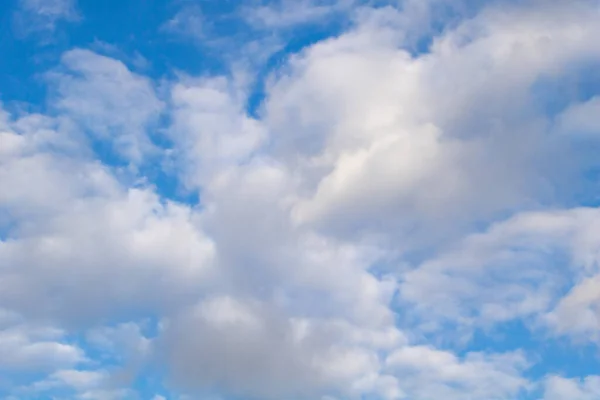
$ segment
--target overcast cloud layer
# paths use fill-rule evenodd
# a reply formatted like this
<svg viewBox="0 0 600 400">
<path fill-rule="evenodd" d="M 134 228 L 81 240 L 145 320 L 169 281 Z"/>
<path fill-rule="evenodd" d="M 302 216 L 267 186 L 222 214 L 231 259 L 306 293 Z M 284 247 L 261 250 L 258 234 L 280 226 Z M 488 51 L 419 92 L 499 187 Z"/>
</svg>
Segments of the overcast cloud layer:
<svg viewBox="0 0 600 400">
<path fill-rule="evenodd" d="M 0 399 L 165 400 L 594 400 L 600 398 L 600 157 L 600 4 L 597 0 L 485 1 L 408 0 L 383 2 L 350 0 L 248 1 L 232 6 L 209 1 L 107 3 L 109 14 L 89 0 L 17 0 L 1 5 L 13 45 L 1 47 L 13 65 L 0 89 Z M 110 12 L 131 18 L 131 25 L 110 24 Z"/>
</svg>

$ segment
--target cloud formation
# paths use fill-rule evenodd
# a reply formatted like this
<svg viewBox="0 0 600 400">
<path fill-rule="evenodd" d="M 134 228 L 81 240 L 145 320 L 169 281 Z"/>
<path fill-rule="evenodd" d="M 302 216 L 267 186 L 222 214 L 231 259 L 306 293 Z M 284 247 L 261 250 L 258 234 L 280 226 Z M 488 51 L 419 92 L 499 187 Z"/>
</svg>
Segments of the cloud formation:
<svg viewBox="0 0 600 400">
<path fill-rule="evenodd" d="M 63 51 L 56 65 L 42 74 L 48 87 L 47 105 L 38 113 L 17 111 L 8 104 L 0 115 L 0 232 L 0 373 L 0 393 L 28 399 L 43 395 L 78 399 L 180 398 L 454 400 L 482 399 L 589 400 L 600 394 L 595 368 L 556 369 L 532 343 L 543 342 L 597 350 L 600 338 L 600 220 L 596 190 L 600 80 L 577 86 L 600 61 L 598 3 L 579 0 L 570 2 L 456 2 L 433 1 L 378 5 L 359 2 L 281 2 L 253 7 L 241 23 L 263 33 L 268 29 L 293 35 L 296 26 L 326 18 L 347 18 L 347 29 L 288 54 L 280 64 L 257 68 L 260 57 L 239 60 L 222 73 L 171 71 L 159 77 L 134 71 L 126 62 L 81 47 Z M 74 12 L 74 3 L 28 3 L 21 5 L 55 21 Z M 164 24 L 198 39 L 196 17 L 209 11 L 184 12 Z M 157 379 L 161 387 L 139 388 L 142 379 Z M 265 91 L 258 101 L 253 90 L 261 78 Z M 521 339 L 510 333 L 511 324 L 522 324 Z"/>
</svg>

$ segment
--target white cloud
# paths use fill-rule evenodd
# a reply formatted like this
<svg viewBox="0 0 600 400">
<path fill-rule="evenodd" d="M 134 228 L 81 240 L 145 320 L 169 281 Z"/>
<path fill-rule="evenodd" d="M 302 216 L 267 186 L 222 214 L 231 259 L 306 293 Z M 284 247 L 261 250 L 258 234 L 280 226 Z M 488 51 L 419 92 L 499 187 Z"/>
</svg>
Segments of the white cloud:
<svg viewBox="0 0 600 400">
<path fill-rule="evenodd" d="M 179 149 L 178 158 L 188 183 L 195 188 L 203 186 L 217 174 L 230 167 L 248 161 L 264 140 L 266 133 L 260 122 L 245 114 L 243 92 L 225 77 L 201 80 L 185 79 L 174 85 L 171 92 L 173 122 L 169 133 Z"/>
<path fill-rule="evenodd" d="M 598 115 L 600 115 L 600 97 L 595 97 L 585 102 L 572 105 L 559 116 L 559 126 L 562 131 L 568 134 L 591 135 L 598 135 L 600 132 L 600 122 L 598 119 Z"/>
<path fill-rule="evenodd" d="M 271 399 L 292 396 L 300 398 L 310 398 L 327 393 L 356 396 L 361 394 L 376 393 L 380 390 L 373 384 L 362 388 L 361 380 L 373 380 L 379 385 L 384 377 L 378 377 L 382 362 L 376 351 L 396 346 L 404 341 L 401 334 L 393 329 L 364 331 L 359 327 L 349 325 L 344 321 L 304 318 L 286 316 L 285 311 L 265 302 L 227 297 L 215 297 L 207 300 L 169 323 L 164 336 L 166 355 L 170 362 L 174 381 L 189 389 L 211 388 L 222 392 Z M 194 331 L 203 340 L 195 340 L 188 334 Z"/>
<path fill-rule="evenodd" d="M 74 0 L 20 0 L 21 6 L 26 9 L 41 15 L 57 18 L 68 16 L 73 13 L 75 4 Z"/>
<path fill-rule="evenodd" d="M 395 373 L 399 380 L 399 385 L 406 394 L 406 398 L 417 400 L 444 398 L 449 400 L 470 398 L 501 399 L 514 399 L 529 383 L 520 375 L 527 366 L 527 362 L 522 354 L 517 353 L 497 355 L 492 354 L 470 353 L 461 360 L 452 353 L 438 350 L 424 346 L 416 346 L 399 349 L 387 357 L 386 364 L 387 368 Z"/>
<path fill-rule="evenodd" d="M 126 398 L 138 398 L 132 390 L 120 388 L 114 388 L 110 380 L 110 375 L 107 371 L 101 370 L 84 370 L 64 369 L 52 373 L 47 379 L 37 382 L 26 390 L 24 393 L 34 393 L 38 395 L 41 393 L 47 393 L 53 390 L 67 388 L 72 390 L 76 399 L 87 400 L 118 400 Z"/>
<path fill-rule="evenodd" d="M 74 49 L 62 55 L 62 71 L 49 74 L 50 82 L 55 86 L 56 96 L 52 105 L 59 111 L 64 113 L 99 139 L 109 142 L 120 155 L 133 162 L 140 162 L 148 152 L 152 151 L 153 147 L 146 130 L 150 124 L 157 121 L 162 111 L 163 104 L 156 96 L 153 85 L 147 78 L 134 74 L 120 61 L 82 49 Z"/>
<path fill-rule="evenodd" d="M 85 357 L 82 350 L 73 345 L 63 342 L 64 332 L 50 328 L 38 327 L 21 324 L 0 329 L 0 369 L 6 373 L 20 371 L 30 372 L 45 371 L 52 371 L 57 368 L 73 366 L 84 361 Z"/>
<path fill-rule="evenodd" d="M 26 35 L 37 32 L 51 32 L 55 30 L 58 22 L 63 21 L 77 21 L 80 17 L 76 5 L 76 0 L 18 0 L 19 7 L 15 14 L 15 21 L 19 32 Z"/>
<path fill-rule="evenodd" d="M 295 231 L 290 224 L 287 194 L 293 182 L 280 165 L 255 161 L 242 166 L 229 168 L 203 187 L 203 226 L 216 245 L 218 270 L 222 273 L 218 290 L 229 294 L 208 299 L 176 318 L 167 330 L 162 345 L 174 368 L 175 379 L 194 390 L 203 385 L 235 393 L 268 398 L 278 398 L 285 395 L 314 396 L 323 391 L 340 391 L 355 377 L 376 374 L 380 361 L 374 349 L 392 347 L 402 342 L 402 334 L 393 327 L 393 317 L 388 307 L 395 285 L 393 280 L 377 279 L 364 270 L 378 253 L 367 247 L 356 247 L 330 241 L 307 232 Z M 202 333 L 203 340 L 198 341 L 187 335 L 191 330 Z M 355 359 L 356 363 L 345 365 L 347 359 Z"/>
<path fill-rule="evenodd" d="M 580 282 L 563 298 L 560 301 L 556 307 L 548 316 L 548 320 L 560 334 L 570 334 L 583 341 L 595 341 L 600 344 L 600 274 L 585 278 Z"/>
<path fill-rule="evenodd" d="M 536 8 L 492 8 L 435 39 L 431 53 L 415 58 L 397 47 L 403 42 L 402 34 L 388 25 L 381 27 L 369 21 L 351 32 L 315 45 L 291 61 L 290 65 L 271 86 L 265 117 L 273 134 L 274 155 L 295 169 L 304 181 L 305 191 L 295 210 L 298 222 L 343 235 L 372 231 L 405 233 L 397 239 L 407 244 L 451 236 L 474 221 L 485 222 L 505 213 L 536 203 L 547 203 L 556 199 L 552 186 L 562 188 L 570 182 L 564 179 L 579 168 L 574 157 L 556 160 L 557 151 L 569 151 L 569 144 L 547 134 L 545 116 L 538 113 L 528 94 L 530 86 L 540 77 L 600 59 L 594 40 L 598 33 L 598 24 L 585 6 L 564 9 L 554 4 L 541 12 Z"/>
<path fill-rule="evenodd" d="M 303 0 L 299 1 L 279 0 L 274 2 L 262 5 L 247 8 L 243 10 L 244 18 L 254 27 L 260 29 L 289 29 L 304 24 L 313 24 L 317 22 L 321 22 L 326 18 L 341 12 L 349 12 L 356 3 L 356 0 Z"/>
<path fill-rule="evenodd" d="M 88 345 L 92 346 L 105 353 L 114 355 L 120 358 L 145 356 L 150 350 L 151 341 L 142 334 L 142 325 L 131 322 L 127 322 L 114 327 L 101 327 L 92 329 L 86 333 L 86 341 Z M 140 324 L 144 325 L 144 321 Z"/>
<path fill-rule="evenodd" d="M 407 301 L 417 307 L 414 311 L 426 324 L 424 328 L 439 329 L 438 322 L 448 321 L 469 326 L 474 325 L 485 326 L 518 318 L 532 318 L 540 322 L 544 321 L 559 334 L 587 335 L 587 341 L 596 339 L 598 298 L 596 294 L 598 275 L 598 235 L 597 222 L 600 214 L 597 208 L 582 208 L 562 211 L 524 213 L 494 226 L 487 232 L 470 236 L 455 248 L 405 274 L 400 290 L 401 296 Z M 564 290 L 571 287 L 571 292 L 561 299 Z"/>
<path fill-rule="evenodd" d="M 581 65 L 600 61 L 597 38 L 600 32 L 590 1 L 569 6 L 553 1 L 544 7 L 493 4 L 472 18 L 451 25 L 433 41 L 431 53 L 416 55 L 404 47 L 426 31 L 409 24 L 407 14 L 431 20 L 433 11 L 410 2 L 404 12 L 364 8 L 356 15 L 356 27 L 338 37 L 319 42 L 294 57 L 270 78 L 264 108 L 253 118 L 247 111 L 247 81 L 239 77 L 178 77 L 167 86 L 169 99 L 162 101 L 154 88 L 154 81 L 133 73 L 120 61 L 77 48 L 64 54 L 59 69 L 48 75 L 55 91 L 50 99 L 53 116 L 27 115 L 16 120 L 3 113 L 0 119 L 0 207 L 7 217 L 0 221 L 0 304 L 9 310 L 0 329 L 0 364 L 41 367 L 54 358 L 48 377 L 33 387 L 42 390 L 70 386 L 81 399 L 123 398 L 131 394 L 123 390 L 140 366 L 158 363 L 167 370 L 170 384 L 194 396 L 212 390 L 258 398 L 513 399 L 531 383 L 522 376 L 530 363 L 520 352 L 455 354 L 452 349 L 436 349 L 427 340 L 520 319 L 548 328 L 550 333 L 584 340 L 598 340 L 598 208 L 571 208 L 585 167 L 569 144 L 570 134 L 595 127 L 595 101 L 568 106 L 555 125 L 541 112 L 529 92 L 541 76 L 550 79 Z M 199 204 L 182 204 L 162 197 L 134 168 L 127 172 L 94 159 L 88 135 L 114 146 L 115 151 L 134 164 L 154 158 L 171 163 L 178 179 L 201 194 Z M 283 13 L 262 22 L 293 24 L 329 12 L 329 4 L 283 2 Z M 78 347 L 66 344 L 66 332 L 84 333 L 86 346 L 119 365 L 115 371 L 76 368 L 85 356 Z M 160 113 L 167 113 L 169 124 L 165 130 L 174 147 L 163 154 L 152 145 L 148 129 Z M 593 393 L 593 377 L 588 384 L 548 378 L 546 397 L 559 393 Z M 22 328 L 15 314 L 31 323 L 50 320 L 63 329 L 53 337 Z M 161 320 L 156 339 L 147 338 L 138 322 L 147 317 Z M 300 20 L 287 20 L 287 7 L 309 7 Z M 409 317 L 398 326 L 397 306 Z"/>
<path fill-rule="evenodd" d="M 106 373 L 97 371 L 75 370 L 62 370 L 52 373 L 48 380 L 43 382 L 39 382 L 36 386 L 38 389 L 47 388 L 57 385 L 65 385 L 78 390 L 83 390 L 98 386 L 100 385 L 102 381 L 106 379 Z"/>
<path fill-rule="evenodd" d="M 188 5 L 184 7 L 162 26 L 162 29 L 169 32 L 192 37 L 193 39 L 202 40 L 206 38 L 206 25 L 208 22 L 203 15 L 201 9 L 197 6 Z"/>
<path fill-rule="evenodd" d="M 160 307 L 189 295 L 202 285 L 202 276 L 210 269 L 213 250 L 210 242 L 193 226 L 189 209 L 175 205 L 161 205 L 153 194 L 143 190 L 131 190 L 114 199 L 101 199 L 77 200 L 71 204 L 72 210 L 55 216 L 50 221 L 38 220 L 35 231 L 17 240 L 8 240 L 0 244 L 0 257 L 7 279 L 3 281 L 2 302 L 13 308 L 39 315 L 54 315 L 61 318 L 94 318 L 113 314 L 117 305 L 124 313 L 145 309 L 150 303 Z M 170 294 L 167 302 L 156 297 L 155 293 Z M 51 294 L 58 289 L 62 295 L 57 298 Z M 35 293 L 25 297 L 25 293 Z"/>
<path fill-rule="evenodd" d="M 14 181 L 20 192 L 11 191 L 1 204 L 17 216 L 11 236 L 0 244 L 0 256 L 3 278 L 2 303 L 32 319 L 51 317 L 69 326 L 86 326 L 109 318 L 114 319 L 155 311 L 167 316 L 185 304 L 212 292 L 231 293 L 230 297 L 256 303 L 262 335 L 243 338 L 246 329 L 226 329 L 211 337 L 213 320 L 205 322 L 185 313 L 177 320 L 207 331 L 207 336 L 199 343 L 176 326 L 167 332 L 157 351 L 173 352 L 180 356 L 171 360 L 174 368 L 196 360 L 185 355 L 197 356 L 206 348 L 220 360 L 227 353 L 232 341 L 254 341 L 256 346 L 246 357 L 250 361 L 265 360 L 266 364 L 240 363 L 240 375 L 231 379 L 231 392 L 240 388 L 256 393 L 291 393 L 296 390 L 319 394 L 319 390 L 338 390 L 355 377 L 376 373 L 379 360 L 374 348 L 389 348 L 402 341 L 402 334 L 393 327 L 392 313 L 387 309 L 395 284 L 390 280 L 378 280 L 365 271 L 376 252 L 326 240 L 310 233 L 294 232 L 289 221 L 285 195 L 289 187 L 286 171 L 275 165 L 256 161 L 245 167 L 236 167 L 240 156 L 224 154 L 223 167 L 216 163 L 218 173 L 208 175 L 203 212 L 175 203 L 162 203 L 150 189 L 126 187 L 113 176 L 114 170 L 68 152 L 57 152 L 53 149 L 65 139 L 54 130 L 41 131 L 38 125 L 16 121 L 12 125 L 28 127 L 19 133 L 9 131 L 4 134 L 14 144 L 2 159 L 3 176 Z M 316 331 L 308 336 L 323 353 L 302 354 L 303 347 L 295 349 L 285 340 L 280 343 L 281 353 L 288 352 L 289 368 L 266 362 L 272 357 L 272 327 L 282 326 L 283 332 L 293 333 L 297 324 Z M 282 385 L 272 388 L 242 379 L 252 371 L 265 384 L 271 382 L 270 373 L 282 373 Z M 230 374 L 230 364 L 226 361 L 215 377 L 191 378 L 192 382 L 214 383 L 222 378 L 219 373 Z M 27 180 L 21 176 L 21 165 L 31 158 L 43 158 L 45 164 L 31 164 Z M 307 386 L 294 386 L 294 365 L 298 364 Z M 87 338 L 96 344 L 112 332 L 95 330 Z M 49 195 L 39 191 L 37 177 L 50 188 L 66 187 Z M 92 168 L 96 173 L 77 176 L 70 171 Z M 333 344 L 330 335 L 347 340 L 348 344 Z M 84 146 L 79 142 L 66 140 L 65 148 Z M 272 240 L 268 249 L 264 245 L 270 236 Z M 329 322 L 322 326 L 321 315 Z M 189 374 L 199 370 L 185 368 Z M 70 168 L 57 168 L 64 163 Z M 306 319 L 306 324 L 293 321 Z M 323 301 L 319 309 L 315 301 Z M 279 312 L 282 317 L 269 316 Z M 328 382 L 327 376 L 338 383 Z"/>
<path fill-rule="evenodd" d="M 600 394 L 600 377 L 596 376 L 589 376 L 584 379 L 569 379 L 558 376 L 548 376 L 545 381 L 545 391 L 544 400 L 560 400 L 564 399 L 581 400 L 590 400 L 597 399 Z"/>
<path fill-rule="evenodd" d="M 0 243 L 1 302 L 4 306 L 30 316 L 56 317 L 67 323 L 111 316 L 117 306 L 125 312 L 146 309 L 151 304 L 161 306 L 167 304 L 154 295 L 158 292 L 167 295 L 175 302 L 193 293 L 203 283 L 197 280 L 210 270 L 214 250 L 210 241 L 196 225 L 191 207 L 161 201 L 150 188 L 128 188 L 123 186 L 110 168 L 68 151 L 74 144 L 65 139 L 69 132 L 44 130 L 36 129 L 2 133 L 14 146 L 0 158 L 0 181 L 3 187 L 11 187 L 0 195 L 0 206 L 9 213 L 9 237 Z"/>
</svg>

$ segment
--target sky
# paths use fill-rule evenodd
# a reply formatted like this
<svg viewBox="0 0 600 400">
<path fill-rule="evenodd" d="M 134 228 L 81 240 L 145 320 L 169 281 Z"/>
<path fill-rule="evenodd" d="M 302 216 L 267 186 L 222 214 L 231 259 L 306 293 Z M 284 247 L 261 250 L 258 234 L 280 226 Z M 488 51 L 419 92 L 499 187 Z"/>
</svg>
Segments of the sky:
<svg viewBox="0 0 600 400">
<path fill-rule="evenodd" d="M 0 400 L 596 400 L 600 398 L 600 6 L 599 0 L 4 0 L 0 10 Z"/>
</svg>

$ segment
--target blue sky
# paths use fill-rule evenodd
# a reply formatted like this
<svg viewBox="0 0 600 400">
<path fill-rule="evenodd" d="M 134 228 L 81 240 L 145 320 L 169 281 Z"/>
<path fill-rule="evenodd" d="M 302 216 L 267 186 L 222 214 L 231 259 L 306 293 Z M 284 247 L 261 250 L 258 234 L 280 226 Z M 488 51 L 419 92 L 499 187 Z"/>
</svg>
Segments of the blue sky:
<svg viewBox="0 0 600 400">
<path fill-rule="evenodd" d="M 425 0 L 155 0 L 8 0 L 0 6 L 0 220 L 0 399 L 173 400 L 594 400 L 600 397 L 600 220 L 597 152 L 600 148 L 600 5 L 597 1 Z"/>
</svg>

